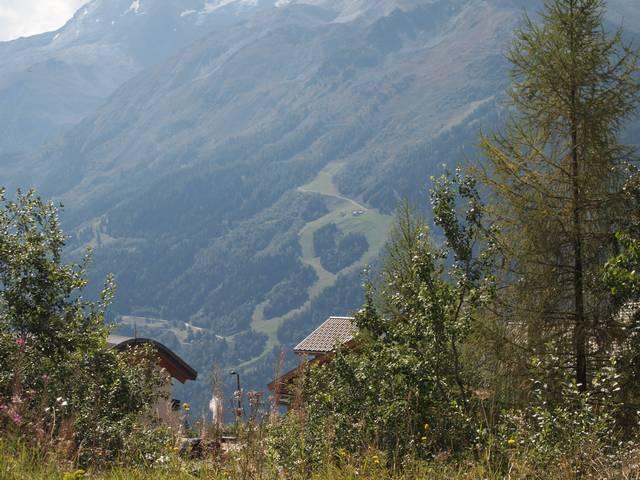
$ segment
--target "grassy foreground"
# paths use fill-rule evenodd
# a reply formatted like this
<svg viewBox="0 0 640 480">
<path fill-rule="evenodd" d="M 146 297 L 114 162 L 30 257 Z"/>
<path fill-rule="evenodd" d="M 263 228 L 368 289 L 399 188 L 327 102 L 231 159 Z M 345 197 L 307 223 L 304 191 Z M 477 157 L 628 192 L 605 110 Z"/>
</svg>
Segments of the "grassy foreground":
<svg viewBox="0 0 640 480">
<path fill-rule="evenodd" d="M 481 479 L 486 480 L 527 479 L 554 480 L 577 479 L 625 480 L 640 479 L 640 452 L 634 451 L 627 457 L 621 458 L 614 468 L 607 459 L 592 458 L 594 466 L 601 463 L 602 470 L 595 469 L 582 475 L 570 471 L 562 462 L 547 468 L 534 467 L 527 459 L 527 455 L 516 452 L 507 467 L 498 472 L 484 459 L 454 461 L 446 457 L 414 465 L 402 474 L 395 474 L 383 467 L 374 453 L 359 459 L 344 458 L 323 467 L 318 472 L 293 474 L 270 468 L 264 457 L 249 459 L 240 455 L 224 462 L 208 460 L 187 460 L 174 456 L 164 458 L 162 464 L 121 467 L 115 467 L 98 471 L 84 471 L 60 459 L 61 455 L 55 452 L 44 453 L 35 451 L 15 442 L 0 439 L 0 480 L 77 480 L 84 479 L 107 480 L 193 480 L 197 479 L 218 480 L 274 480 L 278 479 L 345 480 L 376 480 L 380 479 L 401 480 L 419 479 L 430 480 L 446 480 Z"/>
<path fill-rule="evenodd" d="M 265 471 L 259 477 L 250 472 L 243 472 L 240 464 L 222 468 L 203 462 L 187 461 L 174 458 L 170 460 L 164 466 L 116 467 L 107 471 L 88 472 L 58 463 L 55 458 L 43 456 L 24 450 L 17 454 L 4 450 L 0 454 L 0 480 L 50 480 L 54 479 L 69 480 L 83 479 L 118 480 L 191 480 L 195 479 L 230 480 L 250 479 L 255 480 L 272 480 L 284 478 L 303 478 L 337 480 L 360 479 L 367 480 L 382 479 L 407 480 L 412 478 L 437 479 L 496 479 L 504 477 L 489 474 L 485 469 L 471 466 L 462 469 L 444 465 L 435 465 L 421 469 L 421 473 L 415 472 L 403 475 L 394 475 L 380 467 L 358 465 L 328 466 L 322 471 L 306 476 L 299 475 L 289 476 L 277 471 Z"/>
</svg>

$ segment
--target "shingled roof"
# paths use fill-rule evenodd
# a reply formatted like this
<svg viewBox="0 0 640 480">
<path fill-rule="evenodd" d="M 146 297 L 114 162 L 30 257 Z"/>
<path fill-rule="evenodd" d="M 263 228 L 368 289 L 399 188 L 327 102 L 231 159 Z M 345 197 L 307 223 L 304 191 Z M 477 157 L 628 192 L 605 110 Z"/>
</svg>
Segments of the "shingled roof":
<svg viewBox="0 0 640 480">
<path fill-rule="evenodd" d="M 328 319 L 302 341 L 294 348 L 294 352 L 298 354 L 324 354 L 333 351 L 337 345 L 343 345 L 353 340 L 357 330 L 353 317 L 337 317 L 333 316 Z"/>
<path fill-rule="evenodd" d="M 116 335 L 109 335 L 107 341 L 107 345 L 117 350 L 122 351 L 129 347 L 134 347 L 140 345 L 151 345 L 155 347 L 158 354 L 160 366 L 166 369 L 172 377 L 183 383 L 189 380 L 196 380 L 198 372 L 194 369 L 174 352 L 164 345 L 154 340 L 143 338 L 135 338 Z"/>
</svg>

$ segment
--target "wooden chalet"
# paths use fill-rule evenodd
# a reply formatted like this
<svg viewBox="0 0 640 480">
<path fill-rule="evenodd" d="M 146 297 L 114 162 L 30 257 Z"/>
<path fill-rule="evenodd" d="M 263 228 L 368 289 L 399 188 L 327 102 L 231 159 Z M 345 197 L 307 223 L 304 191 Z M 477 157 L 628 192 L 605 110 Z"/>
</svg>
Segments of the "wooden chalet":
<svg viewBox="0 0 640 480">
<path fill-rule="evenodd" d="M 303 369 L 313 364 L 320 365 L 328 362 L 332 357 L 338 347 L 350 349 L 354 348 L 357 330 L 353 317 L 345 317 L 331 316 L 315 330 L 294 347 L 294 353 L 302 358 L 299 366 L 275 379 L 267 386 L 277 397 L 279 405 L 290 406 L 292 397 L 292 388 Z"/>
<path fill-rule="evenodd" d="M 158 356 L 159 366 L 164 369 L 175 379 L 183 383 L 189 380 L 195 381 L 197 377 L 197 371 L 194 369 L 174 352 L 164 345 L 154 340 L 145 338 L 137 338 L 114 335 L 109 335 L 107 341 L 108 345 L 117 350 L 123 351 L 130 347 L 145 345 L 150 345 L 154 347 Z"/>
<path fill-rule="evenodd" d="M 119 351 L 124 351 L 128 348 L 133 348 L 137 346 L 150 345 L 155 349 L 158 359 L 158 366 L 166 370 L 172 378 L 184 384 L 187 380 L 195 381 L 197 377 L 197 371 L 181 358 L 177 354 L 161 343 L 151 339 L 143 338 L 137 338 L 114 335 L 109 335 L 107 339 L 107 345 Z M 174 412 L 180 408 L 180 401 L 175 399 L 171 399 L 171 392 L 172 382 L 168 382 L 162 389 L 159 402 L 154 409 L 157 416 L 166 421 L 170 420 Z"/>
</svg>

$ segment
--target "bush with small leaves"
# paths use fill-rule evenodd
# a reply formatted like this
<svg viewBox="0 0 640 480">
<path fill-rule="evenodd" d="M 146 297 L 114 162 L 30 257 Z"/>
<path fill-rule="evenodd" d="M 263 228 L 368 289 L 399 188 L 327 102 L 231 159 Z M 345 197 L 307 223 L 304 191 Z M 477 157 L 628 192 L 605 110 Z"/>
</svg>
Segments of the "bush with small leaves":
<svg viewBox="0 0 640 480">
<path fill-rule="evenodd" d="M 83 299 L 82 292 L 87 283 L 86 276 L 87 256 L 81 264 L 68 264 L 63 262 L 64 235 L 59 223 L 57 207 L 40 199 L 34 192 L 18 193 L 15 201 L 8 200 L 0 188 L 0 428 L 44 448 L 54 447 L 69 457 L 79 458 L 82 464 L 106 462 L 122 456 L 130 435 L 140 423 L 149 422 L 146 414 L 157 399 L 159 387 L 165 380 L 156 366 L 155 356 L 148 350 L 118 352 L 108 347 L 106 341 L 109 331 L 104 322 L 104 313 L 114 295 L 113 279 L 108 278 L 100 300 L 92 303 Z"/>
</svg>

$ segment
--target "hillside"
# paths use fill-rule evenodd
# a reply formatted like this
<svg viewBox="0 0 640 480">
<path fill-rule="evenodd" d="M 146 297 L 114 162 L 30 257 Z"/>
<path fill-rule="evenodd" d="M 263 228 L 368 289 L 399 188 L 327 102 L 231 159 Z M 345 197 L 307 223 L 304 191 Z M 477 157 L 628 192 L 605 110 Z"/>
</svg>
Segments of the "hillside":
<svg viewBox="0 0 640 480">
<path fill-rule="evenodd" d="M 149 1 L 145 0 L 93 0 L 87 2 L 64 26 L 57 31 L 9 42 L 0 42 L 0 55 L 2 66 L 0 70 L 0 157 L 11 153 L 28 151 L 53 139 L 88 115 L 93 114 L 118 87 L 144 69 L 169 57 L 211 30 L 223 29 L 238 20 L 246 6 L 243 2 L 215 9 L 206 7 L 209 3 L 198 0 Z M 251 9 L 260 9 L 259 3 L 253 2 Z"/>
<path fill-rule="evenodd" d="M 479 129 L 491 130 L 504 111 L 498 106 L 508 78 L 503 55 L 526 2 L 503 0 L 315 0 L 268 3 L 236 2 L 167 2 L 156 0 L 113 2 L 94 0 L 59 32 L 1 45 L 0 84 L 14 85 L 0 92 L 0 103 L 27 96 L 34 106 L 0 109 L 7 118 L 0 148 L 5 157 L 0 166 L 8 186 L 32 186 L 67 205 L 64 218 L 72 253 L 79 254 L 88 244 L 95 248 L 93 283 L 96 289 L 106 273 L 114 271 L 119 288 L 112 314 L 114 320 L 126 315 L 123 331 L 148 332 L 176 349 L 202 371 L 199 398 L 206 396 L 206 376 L 212 362 L 241 367 L 249 385 L 261 389 L 275 369 L 271 348 L 280 343 L 291 346 L 328 314 L 347 314 L 358 306 L 361 298 L 359 273 L 366 263 L 375 262 L 383 246 L 390 216 L 403 196 L 424 203 L 429 176 L 472 155 Z M 319 231 L 329 225 L 337 246 L 345 236 L 364 245 L 330 268 L 314 245 Z M 612 2 L 612 18 L 639 18 L 635 2 Z M 33 138 L 15 136 L 9 129 L 33 121 L 35 108 L 49 120 L 25 132 Z M 38 150 L 8 157 L 22 143 L 37 145 L 71 124 L 76 124 Z M 87 69 L 77 67 L 91 58 Z M 64 101 L 64 108 L 51 99 Z"/>
</svg>

